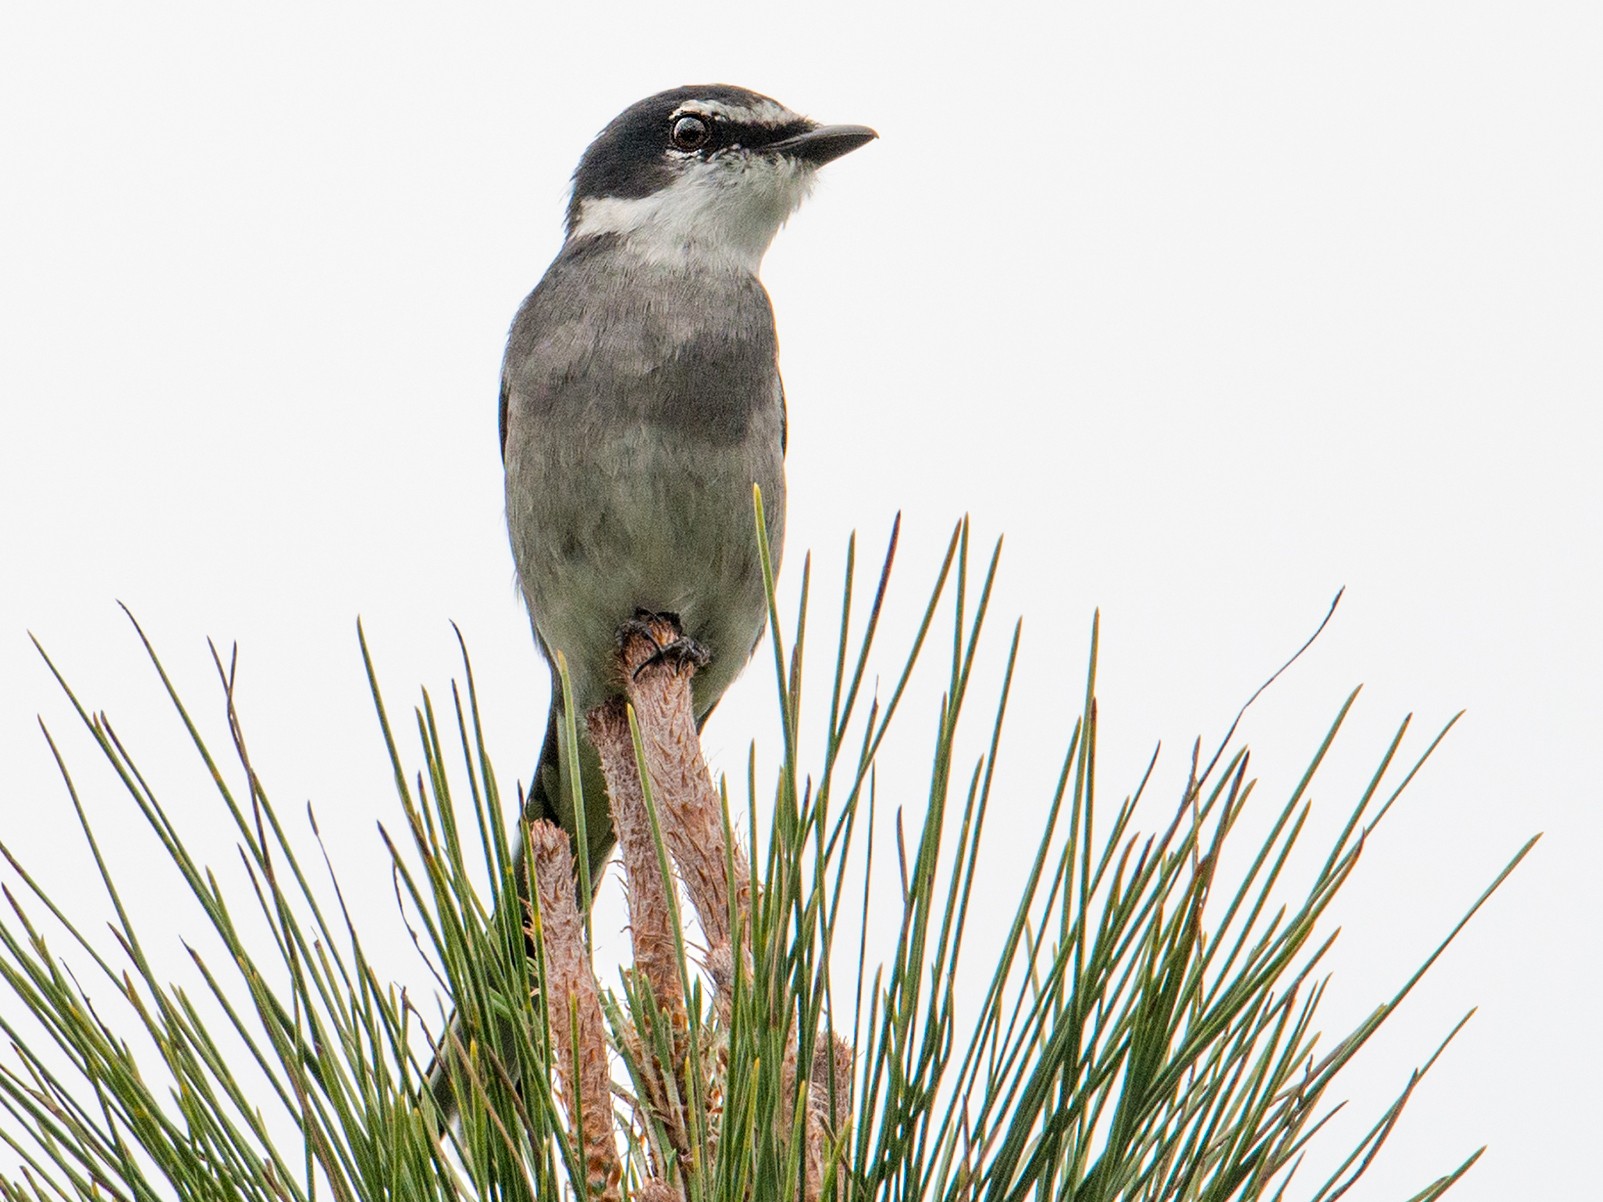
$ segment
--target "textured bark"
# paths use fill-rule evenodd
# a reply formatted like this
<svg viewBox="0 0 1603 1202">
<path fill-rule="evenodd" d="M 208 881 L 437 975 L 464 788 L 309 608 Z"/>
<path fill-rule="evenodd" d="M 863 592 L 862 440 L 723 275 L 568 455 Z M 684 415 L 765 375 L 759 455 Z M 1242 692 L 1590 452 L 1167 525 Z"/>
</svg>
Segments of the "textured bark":
<svg viewBox="0 0 1603 1202">
<path fill-rule="evenodd" d="M 588 731 L 601 761 L 625 873 L 634 967 L 649 983 L 660 1010 L 678 1017 L 678 1027 L 683 1027 L 684 1002 L 672 917 L 667 890 L 671 883 L 664 878 L 637 768 L 635 752 L 623 699 L 617 698 L 592 710 L 587 717 Z"/>
<path fill-rule="evenodd" d="M 543 821 L 530 824 L 529 833 L 538 918 L 532 933 L 539 940 L 544 956 L 557 1085 L 570 1117 L 572 1141 L 584 1158 L 590 1197 L 606 1202 L 619 1200 L 620 1169 L 603 1014 L 584 939 L 583 921 L 576 904 L 575 872 L 569 837 L 560 827 Z"/>
<path fill-rule="evenodd" d="M 820 1031 L 811 1068 L 807 1112 L 806 1153 L 808 1202 L 821 1197 L 833 1146 L 840 1139 L 849 1115 L 855 1056 L 850 1044 L 843 1038 Z M 835 1197 L 845 1198 L 846 1171 L 843 1163 L 836 1168 Z"/>
<path fill-rule="evenodd" d="M 618 1033 L 625 1055 L 638 1067 L 636 1107 L 659 1123 L 672 1147 L 652 1147 L 647 1178 L 632 1194 L 642 1202 L 681 1202 L 690 1187 L 686 1175 L 704 1171 L 690 1135 L 697 1125 L 686 1108 L 693 1095 L 706 1106 L 707 1153 L 718 1159 L 737 966 L 751 973 L 752 955 L 747 928 L 753 884 L 744 851 L 726 840 L 722 802 L 701 752 L 691 681 L 707 657 L 683 637 L 672 616 L 641 614 L 620 629 L 616 667 L 622 693 L 586 714 L 587 733 L 599 756 L 625 871 L 635 987 L 648 989 L 671 1036 L 669 1063 L 660 1062 L 661 1041 L 630 1029 Z M 562 1097 L 570 1112 L 582 1115 L 574 1142 L 583 1147 L 592 1197 L 614 1202 L 619 1198 L 619 1166 L 602 1016 L 576 904 L 568 838 L 554 826 L 538 822 L 531 827 L 537 890 Z M 832 1174 L 837 1197 L 845 1187 L 844 1168 L 830 1169 L 831 1158 L 846 1130 L 854 1057 L 846 1042 L 821 1036 L 812 1050 L 787 1039 L 782 1058 L 781 1114 L 793 1114 L 799 1091 L 806 1091 L 801 1124 L 784 1139 L 800 1142 L 805 1170 L 801 1202 L 817 1202 Z M 672 900 L 680 882 L 706 934 L 705 967 L 713 984 L 714 1012 L 702 1037 L 704 1082 L 687 1081 L 688 1021 Z M 633 709 L 644 755 L 647 785 L 642 784 L 629 717 Z M 658 831 L 674 870 L 666 879 L 656 843 Z"/>
<path fill-rule="evenodd" d="M 703 926 L 709 948 L 730 941 L 730 864 L 725 854 L 732 854 L 737 907 L 743 911 L 749 904 L 750 876 L 742 849 L 726 845 L 721 802 L 702 754 L 689 680 L 704 658 L 685 646 L 675 623 L 659 615 L 626 627 L 621 641 L 620 658 L 627 697 L 635 710 L 664 839 L 691 902 Z"/>
</svg>

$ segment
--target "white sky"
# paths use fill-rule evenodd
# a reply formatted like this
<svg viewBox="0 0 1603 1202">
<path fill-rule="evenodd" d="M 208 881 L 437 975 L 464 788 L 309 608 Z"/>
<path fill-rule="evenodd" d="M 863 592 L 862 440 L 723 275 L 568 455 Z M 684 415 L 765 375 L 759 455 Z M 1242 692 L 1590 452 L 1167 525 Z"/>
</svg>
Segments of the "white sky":
<svg viewBox="0 0 1603 1202">
<path fill-rule="evenodd" d="M 1599 634 L 1603 227 L 1603 9 L 1591 4 L 1349 2 L 1337 5 L 840 5 L 672 9 L 649 5 L 421 6 L 9 5 L 0 24 L 0 835 L 70 895 L 88 868 L 33 714 L 60 730 L 85 792 L 138 880 L 140 839 L 25 637 L 38 633 L 92 705 L 105 707 L 187 820 L 224 833 L 115 601 L 131 605 L 217 732 L 205 636 L 242 644 L 244 713 L 258 767 L 286 812 L 312 799 L 337 860 L 371 876 L 373 913 L 392 911 L 372 824 L 397 816 L 356 653 L 354 618 L 364 616 L 395 711 L 453 672 L 452 618 L 475 653 L 500 771 L 526 774 L 544 720 L 545 680 L 510 580 L 495 433 L 496 377 L 507 321 L 557 248 L 566 179 L 589 137 L 624 104 L 665 86 L 715 80 L 751 85 L 821 119 L 873 123 L 883 140 L 837 163 L 768 257 L 791 410 L 788 598 L 805 548 L 819 549 L 825 596 L 852 528 L 876 546 L 901 508 L 904 617 L 959 515 L 1008 540 L 991 660 L 1022 613 L 1027 659 L 1014 701 L 1006 839 L 1028 843 L 1056 770 L 1094 606 L 1102 607 L 1103 788 L 1116 800 L 1161 738 L 1171 781 L 1193 736 L 1218 739 L 1239 703 L 1311 630 L 1339 585 L 1349 592 L 1328 635 L 1246 724 L 1268 800 L 1285 795 L 1350 686 L 1367 683 L 1315 820 L 1336 823 L 1404 713 L 1420 716 L 1412 747 L 1463 706 L 1469 714 L 1370 848 L 1345 900 L 1326 1030 L 1342 1031 L 1398 984 L 1529 833 L 1548 832 L 1535 854 L 1427 979 L 1352 1082 L 1373 1105 L 1472 1004 L 1480 1012 L 1421 1090 L 1359 1197 L 1405 1197 L 1483 1142 L 1492 1146 L 1454 1198 L 1580 1198 L 1596 1185 L 1590 1154 L 1599 1120 L 1597 733 L 1603 723 L 1603 635 Z M 710 728 L 709 750 L 737 771 L 754 733 L 773 746 L 772 684 L 761 659 Z"/>
</svg>

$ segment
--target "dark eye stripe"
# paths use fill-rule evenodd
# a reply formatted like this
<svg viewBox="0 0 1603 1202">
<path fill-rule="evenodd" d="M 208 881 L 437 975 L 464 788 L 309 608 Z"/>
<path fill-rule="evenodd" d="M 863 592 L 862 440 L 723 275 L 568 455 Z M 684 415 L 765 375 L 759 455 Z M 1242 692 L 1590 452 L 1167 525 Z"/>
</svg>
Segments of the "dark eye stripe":
<svg viewBox="0 0 1603 1202">
<path fill-rule="evenodd" d="M 718 118 L 716 125 L 718 132 L 717 140 L 721 145 L 737 144 L 746 148 L 758 149 L 808 131 L 812 126 L 810 122 L 799 120 L 780 125 L 737 122 Z"/>
<path fill-rule="evenodd" d="M 779 111 L 773 101 L 749 90 L 722 85 L 702 84 L 669 90 L 636 102 L 608 123 L 586 151 L 575 172 L 568 213 L 568 228 L 572 229 L 584 201 L 598 197 L 636 198 L 649 195 L 674 179 L 674 159 L 665 152 L 671 127 L 677 117 L 693 115 L 712 120 L 713 136 L 698 153 L 705 156 L 734 139 L 753 149 L 802 131 L 801 127 L 787 121 L 788 128 L 746 128 L 747 122 L 724 122 L 697 107 L 700 102 L 752 112 Z"/>
</svg>

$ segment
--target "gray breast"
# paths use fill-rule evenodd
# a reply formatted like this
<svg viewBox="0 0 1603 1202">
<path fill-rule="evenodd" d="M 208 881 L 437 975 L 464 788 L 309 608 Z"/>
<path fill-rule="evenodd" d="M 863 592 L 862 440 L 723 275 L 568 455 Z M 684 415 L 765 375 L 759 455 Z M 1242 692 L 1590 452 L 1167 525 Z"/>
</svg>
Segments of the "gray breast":
<svg viewBox="0 0 1603 1202">
<path fill-rule="evenodd" d="M 728 446 L 747 438 L 756 411 L 773 409 L 778 388 L 777 348 L 772 309 L 763 285 L 749 273 L 642 262 L 610 235 L 568 246 L 521 308 L 512 327 L 504 368 L 504 387 L 535 425 L 583 426 L 622 424 L 655 426 L 672 435 Z"/>
<path fill-rule="evenodd" d="M 573 672 L 576 697 L 585 708 L 607 692 L 614 631 L 637 607 L 678 612 L 689 634 L 711 649 L 714 663 L 695 679 L 703 711 L 742 666 L 765 621 L 765 599 L 753 525 L 752 485 L 762 487 L 769 542 L 777 557 L 784 536 L 783 407 L 771 306 L 760 283 L 748 273 L 645 263 L 606 237 L 566 248 L 520 310 L 512 328 L 503 373 L 503 431 L 509 529 L 521 581 L 538 633 L 548 650 L 563 650 Z"/>
</svg>

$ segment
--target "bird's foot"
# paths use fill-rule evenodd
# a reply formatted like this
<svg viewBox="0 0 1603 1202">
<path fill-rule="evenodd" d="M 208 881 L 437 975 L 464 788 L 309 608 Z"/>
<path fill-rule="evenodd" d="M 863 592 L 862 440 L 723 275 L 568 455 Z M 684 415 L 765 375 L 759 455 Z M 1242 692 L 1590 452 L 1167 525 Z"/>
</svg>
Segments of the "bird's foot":
<svg viewBox="0 0 1603 1202">
<path fill-rule="evenodd" d="M 693 672 L 710 662 L 710 653 L 700 644 L 683 633 L 681 621 L 677 614 L 637 610 L 633 618 L 623 623 L 618 632 L 618 641 L 623 665 L 631 680 L 638 680 L 647 669 L 660 664 L 668 665 L 677 675 Z"/>
<path fill-rule="evenodd" d="M 659 648 L 633 671 L 633 678 L 637 679 L 649 668 L 659 664 L 669 665 L 677 675 L 700 669 L 710 662 L 711 654 L 700 644 L 684 635 Z"/>
<path fill-rule="evenodd" d="M 644 609 L 636 609 L 632 617 L 621 624 L 617 631 L 617 644 L 626 666 L 643 654 L 654 654 L 664 647 L 684 637 L 680 618 L 677 614 L 652 612 Z M 649 652 L 643 651 L 646 646 L 650 648 Z"/>
</svg>

